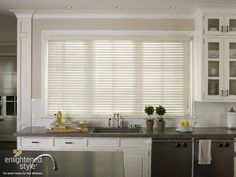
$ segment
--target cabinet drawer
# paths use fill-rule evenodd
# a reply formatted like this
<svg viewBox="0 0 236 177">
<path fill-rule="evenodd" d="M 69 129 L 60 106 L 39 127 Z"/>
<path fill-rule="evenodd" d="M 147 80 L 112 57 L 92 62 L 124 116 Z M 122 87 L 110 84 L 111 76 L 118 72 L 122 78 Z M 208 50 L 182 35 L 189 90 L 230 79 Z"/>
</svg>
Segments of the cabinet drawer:
<svg viewBox="0 0 236 177">
<path fill-rule="evenodd" d="M 86 138 L 55 138 L 55 144 L 54 148 L 60 150 L 78 150 L 82 149 L 80 150 L 85 150 L 86 142 Z"/>
<path fill-rule="evenodd" d="M 27 138 L 21 138 L 21 147 L 24 149 L 32 149 L 36 150 L 36 149 L 40 150 L 45 149 L 51 149 L 53 146 L 53 139 L 51 138 L 40 138 L 42 137 L 38 138 L 38 137 L 29 138 L 25 137 Z"/>
<path fill-rule="evenodd" d="M 149 147 L 151 143 L 151 139 L 139 139 L 135 138 L 129 139 L 131 138 L 124 138 L 126 139 L 121 139 L 120 142 L 120 147 L 123 148 L 147 148 Z"/>
<path fill-rule="evenodd" d="M 89 138 L 88 141 L 88 148 L 118 148 L 118 142 L 117 144 L 118 140 L 115 138 Z"/>
</svg>

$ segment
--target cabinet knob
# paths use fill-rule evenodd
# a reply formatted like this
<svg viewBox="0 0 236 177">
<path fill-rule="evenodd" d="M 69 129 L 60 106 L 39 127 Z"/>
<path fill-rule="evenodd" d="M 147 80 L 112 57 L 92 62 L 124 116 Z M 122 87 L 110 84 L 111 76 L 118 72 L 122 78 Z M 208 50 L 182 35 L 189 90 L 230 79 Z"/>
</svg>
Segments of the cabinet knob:
<svg viewBox="0 0 236 177">
<path fill-rule="evenodd" d="M 175 147 L 180 148 L 181 146 L 181 144 L 179 143 L 175 143 Z"/>
<path fill-rule="evenodd" d="M 228 148 L 229 146 L 230 148 L 230 143 L 226 142 L 225 144 L 224 142 L 224 147 Z"/>
<path fill-rule="evenodd" d="M 219 143 L 218 146 L 219 148 L 223 148 L 224 144 L 223 146 L 223 143 Z"/>
<path fill-rule="evenodd" d="M 187 143 L 182 143 L 182 147 L 186 148 L 187 147 Z"/>
</svg>

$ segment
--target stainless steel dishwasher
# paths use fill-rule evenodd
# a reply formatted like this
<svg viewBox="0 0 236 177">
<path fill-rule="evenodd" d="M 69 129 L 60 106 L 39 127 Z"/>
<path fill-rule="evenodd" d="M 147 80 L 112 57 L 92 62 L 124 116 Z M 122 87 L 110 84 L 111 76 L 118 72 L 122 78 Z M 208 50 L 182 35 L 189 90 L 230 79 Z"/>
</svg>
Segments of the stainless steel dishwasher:
<svg viewBox="0 0 236 177">
<path fill-rule="evenodd" d="M 234 140 L 232 139 L 211 139 L 211 163 L 207 165 L 200 165 L 198 162 L 199 143 L 197 138 L 194 144 L 195 148 L 194 159 L 194 177 L 234 177 Z"/>
<path fill-rule="evenodd" d="M 164 140 L 157 139 L 153 139 L 152 142 L 152 157 L 151 176 L 154 177 L 191 177 L 192 175 L 192 139 L 162 139 Z"/>
</svg>

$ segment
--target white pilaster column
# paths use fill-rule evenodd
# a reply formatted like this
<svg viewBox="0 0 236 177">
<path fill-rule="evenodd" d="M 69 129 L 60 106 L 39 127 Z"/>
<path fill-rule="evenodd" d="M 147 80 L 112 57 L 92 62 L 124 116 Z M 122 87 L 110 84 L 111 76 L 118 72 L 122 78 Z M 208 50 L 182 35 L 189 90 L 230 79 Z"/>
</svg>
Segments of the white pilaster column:
<svg viewBox="0 0 236 177">
<path fill-rule="evenodd" d="M 17 129 L 18 131 L 28 126 L 31 126 L 31 114 L 32 116 L 31 109 L 31 87 L 32 89 L 31 82 L 31 68 L 32 46 L 32 33 L 31 35 L 32 28 L 32 21 L 33 11 L 13 11 L 15 14 L 17 18 L 17 101 Z"/>
</svg>

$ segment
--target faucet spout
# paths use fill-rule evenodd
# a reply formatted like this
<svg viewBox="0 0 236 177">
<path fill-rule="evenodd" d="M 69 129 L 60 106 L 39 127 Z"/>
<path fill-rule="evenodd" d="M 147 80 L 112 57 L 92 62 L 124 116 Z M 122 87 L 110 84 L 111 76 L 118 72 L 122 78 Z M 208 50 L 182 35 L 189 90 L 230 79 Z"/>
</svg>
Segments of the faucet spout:
<svg viewBox="0 0 236 177">
<path fill-rule="evenodd" d="M 114 113 L 113 118 L 115 118 L 117 120 L 116 127 L 118 128 L 122 127 L 121 126 L 120 113 Z"/>
<path fill-rule="evenodd" d="M 39 158 L 48 157 L 52 160 L 53 164 L 53 170 L 56 171 L 58 170 L 57 164 L 55 159 L 52 155 L 48 154 L 42 154 L 38 156 L 37 156 L 33 161 L 30 167 L 30 177 L 32 176 L 32 168 L 35 163 Z"/>
</svg>

